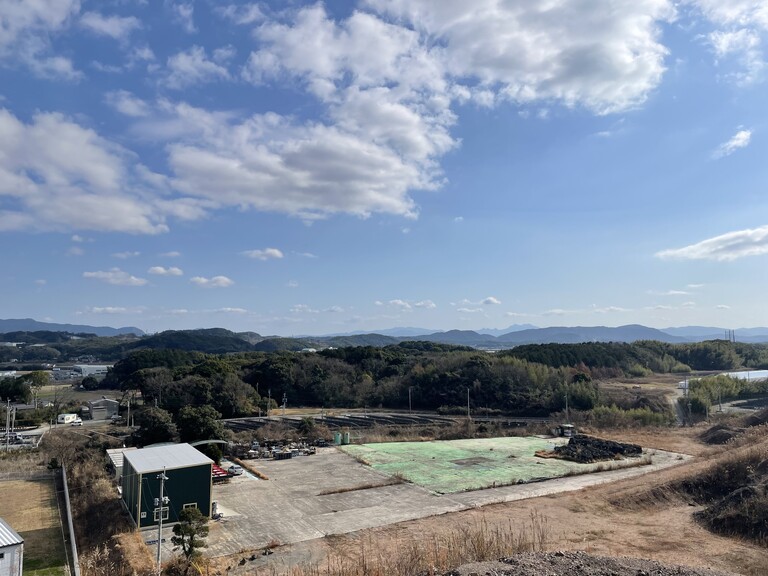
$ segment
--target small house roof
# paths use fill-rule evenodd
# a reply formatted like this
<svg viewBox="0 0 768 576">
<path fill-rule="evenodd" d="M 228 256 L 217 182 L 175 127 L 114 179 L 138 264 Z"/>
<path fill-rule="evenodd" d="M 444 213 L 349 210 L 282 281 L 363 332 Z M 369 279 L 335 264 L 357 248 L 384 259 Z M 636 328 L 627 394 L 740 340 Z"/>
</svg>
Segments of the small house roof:
<svg viewBox="0 0 768 576">
<path fill-rule="evenodd" d="M 7 522 L 0 518 L 0 547 L 12 546 L 13 545 L 22 544 L 24 540 Z"/>
<path fill-rule="evenodd" d="M 113 465 L 117 468 L 123 468 L 124 457 L 123 453 L 127 451 L 133 451 L 138 449 L 135 447 L 129 447 L 125 448 L 107 449 L 106 451 L 107 455 Z"/>
<path fill-rule="evenodd" d="M 209 464 L 213 464 L 212 460 L 193 447 L 186 443 L 182 443 L 141 449 L 133 451 L 127 451 L 123 453 L 124 461 L 129 462 L 131 466 L 136 472 L 141 474 L 153 472 L 160 472 L 164 469 L 169 470 Z"/>
</svg>

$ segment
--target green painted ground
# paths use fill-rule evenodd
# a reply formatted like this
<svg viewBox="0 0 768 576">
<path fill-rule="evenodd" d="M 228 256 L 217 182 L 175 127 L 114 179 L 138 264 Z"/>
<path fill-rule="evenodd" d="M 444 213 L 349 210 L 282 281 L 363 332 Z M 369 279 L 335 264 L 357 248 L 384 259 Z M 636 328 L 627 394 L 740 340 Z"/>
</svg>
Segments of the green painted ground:
<svg viewBox="0 0 768 576">
<path fill-rule="evenodd" d="M 599 465 L 591 464 L 582 464 L 555 459 L 544 459 L 536 457 L 534 453 L 539 450 L 552 450 L 554 445 L 564 443 L 564 439 L 544 439 L 533 437 L 510 437 L 506 438 L 474 439 L 447 441 L 386 443 L 374 444 L 352 445 L 341 447 L 345 452 L 376 469 L 391 475 L 399 474 L 408 481 L 440 494 L 445 494 L 559 477 L 593 471 Z"/>
</svg>

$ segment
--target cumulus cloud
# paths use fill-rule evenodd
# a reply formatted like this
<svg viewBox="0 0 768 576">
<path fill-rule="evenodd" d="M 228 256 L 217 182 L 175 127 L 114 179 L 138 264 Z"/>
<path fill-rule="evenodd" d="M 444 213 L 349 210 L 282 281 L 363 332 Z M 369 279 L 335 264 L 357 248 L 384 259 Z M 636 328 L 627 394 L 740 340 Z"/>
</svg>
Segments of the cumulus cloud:
<svg viewBox="0 0 768 576">
<path fill-rule="evenodd" d="M 168 72 L 163 85 L 173 89 L 182 89 L 193 85 L 229 79 L 230 75 L 226 67 L 208 57 L 204 48 L 200 46 L 193 46 L 188 49 L 169 57 L 167 63 Z"/>
<path fill-rule="evenodd" d="M 403 310 L 411 310 L 412 308 L 411 304 L 401 299 L 395 299 L 387 301 L 389 305 L 397 308 Z"/>
<path fill-rule="evenodd" d="M 133 276 L 119 268 L 113 268 L 107 271 L 84 272 L 82 277 L 96 279 L 112 285 L 129 286 L 142 286 L 148 283 L 146 279 Z"/>
<path fill-rule="evenodd" d="M 166 216 L 171 214 L 179 218 L 200 216 L 200 212 L 183 212 L 180 207 L 195 207 L 200 201 L 160 195 L 167 190 L 157 188 L 161 183 L 127 151 L 61 114 L 55 113 L 36 113 L 27 125 L 7 110 L 0 108 L 0 191 L 0 198 L 7 207 L 0 205 L 0 230 L 68 230 L 72 229 L 154 234 L 167 231 Z"/>
<path fill-rule="evenodd" d="M 729 305 L 721 304 L 720 304 L 715 306 L 716 309 L 724 310 L 728 310 L 731 308 Z"/>
<path fill-rule="evenodd" d="M 713 154 L 714 159 L 718 159 L 732 154 L 739 149 L 747 147 L 750 143 L 752 134 L 751 130 L 741 129 L 727 141 L 720 145 Z"/>
<path fill-rule="evenodd" d="M 621 10 L 606 10 L 601 3 L 583 2 L 542 3 L 538 2 L 502 2 L 498 0 L 475 0 L 469 10 L 466 4 L 458 2 L 435 2 L 431 0 L 368 0 L 367 4 L 384 14 L 406 22 L 426 35 L 435 46 L 439 45 L 442 62 L 450 74 L 461 82 L 471 96 L 476 95 L 488 100 L 509 100 L 522 104 L 555 100 L 567 106 L 582 105 L 598 113 L 616 112 L 640 105 L 659 83 L 665 69 L 664 60 L 668 50 L 660 43 L 661 24 L 677 17 L 673 5 L 665 0 L 643 0 L 623 5 Z"/>
<path fill-rule="evenodd" d="M 654 255 L 662 259 L 699 260 L 730 261 L 749 256 L 758 256 L 768 253 L 768 225 L 757 228 L 732 232 L 721 235 L 681 248 L 662 250 Z"/>
<path fill-rule="evenodd" d="M 161 257 L 172 258 L 176 258 L 181 256 L 181 253 L 178 251 L 168 251 L 170 252 L 165 252 L 160 254 Z"/>
<path fill-rule="evenodd" d="M 648 294 L 652 295 L 663 296 L 671 296 L 686 295 L 690 294 L 688 291 L 671 289 L 671 290 L 662 291 L 654 290 L 648 290 Z"/>
<path fill-rule="evenodd" d="M 150 108 L 146 102 L 125 90 L 109 91 L 105 96 L 105 102 L 110 106 L 122 114 L 132 117 L 141 117 L 148 116 L 150 112 Z"/>
<path fill-rule="evenodd" d="M 33 2 L 13 0 L 4 3 L 0 9 L 0 62 L 20 63 L 25 66 L 33 73 L 40 77 L 70 80 L 79 80 L 83 75 L 75 69 L 70 59 L 60 55 L 52 55 L 51 37 L 69 26 L 71 20 L 80 9 L 80 0 L 38 0 Z"/>
<path fill-rule="evenodd" d="M 427 299 L 428 300 L 424 300 L 416 302 L 413 306 L 417 308 L 430 309 L 434 309 L 438 306 L 431 300 Z"/>
<path fill-rule="evenodd" d="M 171 267 L 153 266 L 148 269 L 148 273 L 153 275 L 170 276 L 179 276 L 183 275 L 183 271 L 177 267 Z"/>
<path fill-rule="evenodd" d="M 123 252 L 114 253 L 113 252 L 112 257 L 120 259 L 127 259 L 131 258 L 138 257 L 141 253 L 137 251 L 125 251 Z"/>
<path fill-rule="evenodd" d="M 191 277 L 190 282 L 202 287 L 219 288 L 223 288 L 228 287 L 234 284 L 234 281 L 225 276 L 220 275 L 209 278 L 200 276 Z"/>
<path fill-rule="evenodd" d="M 484 305 L 497 305 L 501 304 L 501 302 L 498 298 L 491 296 L 485 298 L 480 302 Z"/>
<path fill-rule="evenodd" d="M 225 307 L 214 310 L 214 312 L 218 313 L 235 314 L 247 314 L 248 310 L 243 308 L 235 307 Z"/>
<path fill-rule="evenodd" d="M 482 312 L 482 308 L 477 308 L 459 307 L 461 308 L 456 308 L 457 312 L 464 313 L 477 313 Z"/>
<path fill-rule="evenodd" d="M 129 37 L 132 31 L 141 27 L 141 23 L 138 18 L 132 17 L 106 16 L 96 12 L 84 12 L 80 18 L 80 26 L 98 35 L 110 37 L 117 40 L 124 41 Z"/>
<path fill-rule="evenodd" d="M 285 256 L 279 249 L 275 248 L 268 248 L 264 249 L 257 249 L 245 251 L 242 254 L 250 258 L 259 260 L 264 261 L 272 259 L 281 259 Z"/>
</svg>

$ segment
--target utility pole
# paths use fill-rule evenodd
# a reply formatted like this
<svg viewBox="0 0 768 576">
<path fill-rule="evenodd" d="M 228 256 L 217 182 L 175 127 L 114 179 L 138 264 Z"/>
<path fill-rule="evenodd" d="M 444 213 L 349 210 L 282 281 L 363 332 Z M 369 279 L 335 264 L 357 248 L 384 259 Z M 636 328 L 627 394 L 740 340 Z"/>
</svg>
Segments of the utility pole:
<svg viewBox="0 0 768 576">
<path fill-rule="evenodd" d="M 284 393 L 282 401 L 282 415 L 285 416 L 287 401 L 287 393 Z"/>
<path fill-rule="evenodd" d="M 471 421 L 470 410 L 470 389 L 468 386 L 467 391 L 467 415 L 468 421 Z"/>
<path fill-rule="evenodd" d="M 156 556 L 157 564 L 157 576 L 161 576 L 162 572 L 161 559 L 162 529 L 163 525 L 163 513 L 169 503 L 169 498 L 164 496 L 164 483 L 168 478 L 165 473 L 166 469 L 163 466 L 163 472 L 156 477 L 160 480 L 160 498 L 154 500 L 155 506 L 155 511 L 158 515 L 158 525 L 157 548 Z"/>
<path fill-rule="evenodd" d="M 7 399 L 6 416 L 6 425 L 5 429 L 6 447 L 6 452 L 10 451 L 9 450 L 9 445 L 10 437 L 9 433 L 10 417 L 10 398 Z"/>
<path fill-rule="evenodd" d="M 268 402 L 266 414 L 266 416 L 268 419 L 270 415 L 271 401 L 271 388 L 269 388 L 268 391 Z"/>
<path fill-rule="evenodd" d="M 412 414 L 412 388 L 410 385 L 408 389 L 409 405 L 409 414 Z"/>
</svg>

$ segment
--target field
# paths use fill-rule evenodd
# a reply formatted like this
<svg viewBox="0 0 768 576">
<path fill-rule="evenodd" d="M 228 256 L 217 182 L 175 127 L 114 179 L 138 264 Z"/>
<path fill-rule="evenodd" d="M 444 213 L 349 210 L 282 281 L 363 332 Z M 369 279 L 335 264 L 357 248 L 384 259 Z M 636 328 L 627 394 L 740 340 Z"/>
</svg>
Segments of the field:
<svg viewBox="0 0 768 576">
<path fill-rule="evenodd" d="M 19 480 L 11 480 L 0 482 L 0 517 L 4 518 L 24 539 L 24 576 L 62 576 L 67 574 L 63 538 L 53 481 L 51 477 L 37 477 L 33 479 Z"/>
<path fill-rule="evenodd" d="M 438 494 L 448 494 L 514 484 L 520 484 L 592 472 L 597 470 L 614 469 L 636 464 L 638 459 L 615 461 L 609 463 L 583 464 L 557 459 L 543 459 L 535 456 L 535 452 L 541 450 L 551 451 L 555 445 L 567 443 L 565 439 L 530 437 L 505 437 L 495 438 L 424 442 L 403 442 L 344 446 L 343 450 L 358 460 L 385 474 L 397 476 Z"/>
</svg>

